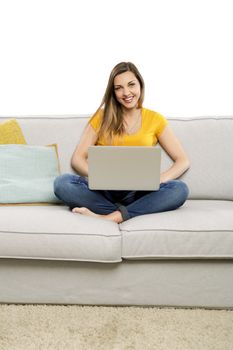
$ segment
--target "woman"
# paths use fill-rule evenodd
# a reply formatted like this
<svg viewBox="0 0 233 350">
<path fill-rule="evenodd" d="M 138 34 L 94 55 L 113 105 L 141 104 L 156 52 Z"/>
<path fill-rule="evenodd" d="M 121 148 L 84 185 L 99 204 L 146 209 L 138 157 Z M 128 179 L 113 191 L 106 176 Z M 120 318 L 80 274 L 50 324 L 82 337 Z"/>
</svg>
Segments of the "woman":
<svg viewBox="0 0 233 350">
<path fill-rule="evenodd" d="M 175 180 L 189 168 L 189 161 L 180 143 L 169 126 L 167 120 L 160 114 L 142 107 L 144 96 L 144 81 L 138 70 L 132 62 L 121 62 L 114 67 L 111 73 L 103 100 L 97 111 L 89 121 L 74 152 L 71 162 L 73 168 L 80 175 L 65 174 L 60 176 L 55 180 L 54 189 L 56 196 L 72 209 L 72 212 L 107 219 L 120 223 L 130 218 L 141 215 L 177 209 L 184 203 L 188 196 L 188 189 L 185 183 L 179 180 Z M 158 142 L 173 160 L 173 165 L 166 171 L 161 174 L 159 191 L 118 191 L 88 190 L 88 146 L 97 145 L 153 146 Z"/>
</svg>

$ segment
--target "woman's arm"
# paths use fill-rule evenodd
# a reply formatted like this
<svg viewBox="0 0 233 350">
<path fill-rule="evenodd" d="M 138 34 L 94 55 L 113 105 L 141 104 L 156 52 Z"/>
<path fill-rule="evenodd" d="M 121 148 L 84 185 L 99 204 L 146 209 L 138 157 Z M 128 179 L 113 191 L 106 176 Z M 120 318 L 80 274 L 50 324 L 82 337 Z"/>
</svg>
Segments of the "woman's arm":
<svg viewBox="0 0 233 350">
<path fill-rule="evenodd" d="M 88 147 L 92 145 L 95 145 L 97 141 L 97 134 L 93 127 L 89 124 L 88 124 L 85 129 L 81 137 L 80 141 L 75 150 L 72 156 L 71 160 L 71 164 L 74 170 L 78 172 L 81 176 L 88 176 L 88 164 L 87 160 L 88 156 Z"/>
<path fill-rule="evenodd" d="M 172 159 L 174 163 L 168 170 L 162 173 L 161 172 L 160 183 L 165 182 L 170 180 L 175 179 L 182 175 L 189 167 L 190 165 L 189 160 L 181 144 L 169 126 L 166 126 L 164 130 L 158 139 L 159 143 Z"/>
</svg>

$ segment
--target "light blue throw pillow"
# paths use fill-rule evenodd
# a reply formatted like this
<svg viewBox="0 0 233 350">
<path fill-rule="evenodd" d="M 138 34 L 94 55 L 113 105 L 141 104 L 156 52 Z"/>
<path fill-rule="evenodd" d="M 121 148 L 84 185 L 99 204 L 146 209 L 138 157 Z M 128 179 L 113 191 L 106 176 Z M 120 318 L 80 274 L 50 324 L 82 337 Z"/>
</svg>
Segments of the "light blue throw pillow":
<svg viewBox="0 0 233 350">
<path fill-rule="evenodd" d="M 59 174 L 59 163 L 55 146 L 41 146 L 21 145 L 10 144 L 6 145 L 0 145 L 0 204 L 25 203 L 57 203 L 59 201 L 54 194 L 53 189 L 53 184 L 54 180 Z"/>
</svg>

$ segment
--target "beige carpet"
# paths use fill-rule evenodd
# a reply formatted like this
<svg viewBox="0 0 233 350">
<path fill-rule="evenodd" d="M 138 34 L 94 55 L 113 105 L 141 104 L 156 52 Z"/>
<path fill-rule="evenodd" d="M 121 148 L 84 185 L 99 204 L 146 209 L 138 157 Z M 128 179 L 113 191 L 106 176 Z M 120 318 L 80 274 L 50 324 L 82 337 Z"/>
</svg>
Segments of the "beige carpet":
<svg viewBox="0 0 233 350">
<path fill-rule="evenodd" d="M 124 307 L 101 307 L 79 306 L 33 305 L 0 305 L 0 350 L 94 350 L 181 350 L 233 350 L 233 311 L 221 310 L 187 309 Z"/>
</svg>

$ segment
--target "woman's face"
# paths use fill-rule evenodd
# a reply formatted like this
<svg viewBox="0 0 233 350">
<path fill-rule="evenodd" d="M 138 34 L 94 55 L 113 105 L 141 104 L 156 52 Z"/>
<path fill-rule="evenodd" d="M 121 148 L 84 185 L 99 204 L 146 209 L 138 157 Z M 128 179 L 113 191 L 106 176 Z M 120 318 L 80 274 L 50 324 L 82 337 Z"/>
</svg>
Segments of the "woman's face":
<svg viewBox="0 0 233 350">
<path fill-rule="evenodd" d="M 134 73 L 128 71 L 118 75 L 114 78 L 114 90 L 117 101 L 126 109 L 132 109 L 137 107 L 140 96 L 141 91 L 140 84 Z"/>
</svg>

